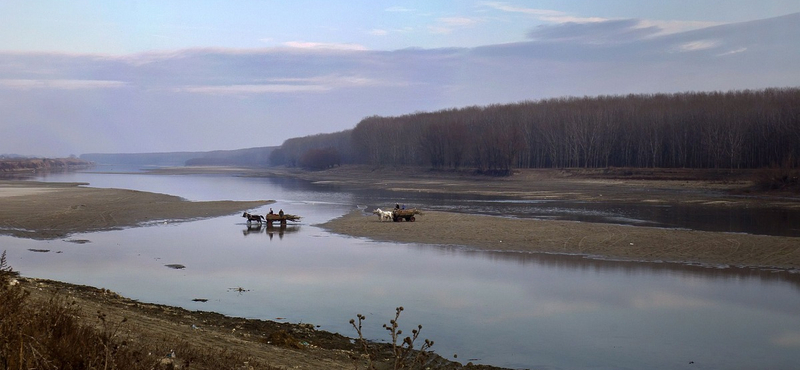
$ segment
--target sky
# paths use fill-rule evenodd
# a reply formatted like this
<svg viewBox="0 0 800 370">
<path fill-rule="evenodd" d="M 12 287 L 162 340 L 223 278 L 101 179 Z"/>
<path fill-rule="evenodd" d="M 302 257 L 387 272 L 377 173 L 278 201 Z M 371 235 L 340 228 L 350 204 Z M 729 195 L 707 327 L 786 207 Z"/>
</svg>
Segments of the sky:
<svg viewBox="0 0 800 370">
<path fill-rule="evenodd" d="M 800 3 L 796 0 L 691 0 L 650 1 L 632 0 L 518 1 L 310 1 L 127 1 L 87 0 L 65 1 L 0 1 L 0 154 L 58 157 L 88 153 L 198 151 L 280 145 L 287 138 L 352 129 L 363 117 L 397 115 L 477 105 L 501 104 L 561 97 L 800 87 Z"/>
</svg>

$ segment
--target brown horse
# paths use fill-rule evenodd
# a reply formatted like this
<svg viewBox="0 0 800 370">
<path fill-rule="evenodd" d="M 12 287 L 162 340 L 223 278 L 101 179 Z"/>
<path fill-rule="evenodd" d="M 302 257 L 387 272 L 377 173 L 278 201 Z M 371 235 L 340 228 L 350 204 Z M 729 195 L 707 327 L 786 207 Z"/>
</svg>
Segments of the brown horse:
<svg viewBox="0 0 800 370">
<path fill-rule="evenodd" d="M 254 214 L 250 214 L 246 212 L 244 212 L 242 216 L 246 218 L 248 223 L 250 223 L 254 221 L 259 223 L 260 225 L 265 220 L 264 216 Z"/>
</svg>

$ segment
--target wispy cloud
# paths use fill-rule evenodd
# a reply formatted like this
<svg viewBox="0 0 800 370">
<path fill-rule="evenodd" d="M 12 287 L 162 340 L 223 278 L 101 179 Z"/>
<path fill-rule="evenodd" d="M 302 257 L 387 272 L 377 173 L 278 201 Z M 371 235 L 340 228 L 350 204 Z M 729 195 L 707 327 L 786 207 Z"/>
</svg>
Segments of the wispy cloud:
<svg viewBox="0 0 800 370">
<path fill-rule="evenodd" d="M 383 29 L 373 29 L 368 32 L 368 33 L 375 36 L 384 36 L 388 34 L 388 31 Z"/>
<path fill-rule="evenodd" d="M 535 16 L 540 17 L 555 17 L 564 15 L 566 13 L 559 11 L 546 9 L 528 8 L 521 7 L 510 5 L 506 3 L 500 2 L 485 2 L 484 5 L 488 7 L 507 12 L 521 13 Z"/>
<path fill-rule="evenodd" d="M 322 92 L 330 90 L 330 88 L 319 85 L 272 84 L 245 84 L 247 85 L 203 86 L 189 86 L 174 88 L 173 92 L 180 92 L 197 93 L 215 95 L 243 95 L 254 94 L 277 93 L 301 93 Z"/>
<path fill-rule="evenodd" d="M 79 80 L 57 79 L 53 80 L 43 79 L 0 79 L 0 88 L 22 90 L 44 89 L 59 90 L 72 90 L 95 89 L 103 89 L 124 87 L 127 83 L 120 81 L 94 80 Z"/>
<path fill-rule="evenodd" d="M 429 26 L 428 29 L 431 33 L 438 34 L 447 34 L 452 33 L 455 29 L 473 26 L 483 21 L 477 18 L 463 17 L 443 17 L 437 19 L 435 24 Z"/>
<path fill-rule="evenodd" d="M 416 10 L 414 9 L 397 6 L 391 6 L 393 7 L 386 8 L 385 11 L 390 12 L 411 12 Z"/>
<path fill-rule="evenodd" d="M 555 10 L 531 8 L 510 5 L 502 2 L 487 2 L 482 4 L 493 9 L 511 13 L 516 13 L 528 15 L 538 20 L 556 25 L 575 24 L 607 23 L 620 22 L 628 22 L 632 19 L 614 19 L 592 16 L 578 16 Z M 677 33 L 719 25 L 719 22 L 703 21 L 688 21 L 666 20 L 642 19 L 636 19 L 635 24 L 630 25 L 631 33 L 639 33 L 647 37 L 651 37 Z"/>
<path fill-rule="evenodd" d="M 476 18 L 460 17 L 445 17 L 443 18 L 439 18 L 438 21 L 444 24 L 450 26 L 454 26 L 461 27 L 470 26 L 480 22 Z"/>
<path fill-rule="evenodd" d="M 695 41 L 684 43 L 676 47 L 676 51 L 681 52 L 688 52 L 704 50 L 714 48 L 716 47 L 721 43 L 717 40 L 698 40 Z"/>
<path fill-rule="evenodd" d="M 584 23 L 601 22 L 609 20 L 608 18 L 596 17 L 581 17 L 570 15 L 567 13 L 560 11 L 547 9 L 529 8 L 515 6 L 500 2 L 488 2 L 483 4 L 488 7 L 506 12 L 526 14 L 534 17 L 540 20 L 555 23 Z"/>
<path fill-rule="evenodd" d="M 268 79 L 249 84 L 180 86 L 170 89 L 175 92 L 195 93 L 217 95 L 234 95 L 304 93 L 317 93 L 326 92 L 337 89 L 360 87 L 374 87 L 405 86 L 409 84 L 402 82 L 395 82 L 354 75 L 343 76 L 339 75 L 326 75 L 322 76 L 295 78 L 280 78 Z"/>
<path fill-rule="evenodd" d="M 718 56 L 726 56 L 741 53 L 747 51 L 747 49 L 746 47 L 742 47 L 740 48 L 739 48 L 732 50 L 719 54 L 716 55 Z"/>
<path fill-rule="evenodd" d="M 572 41 L 593 44 L 626 42 L 641 39 L 656 34 L 660 31 L 656 26 L 646 27 L 640 27 L 640 21 L 633 19 L 625 20 L 612 20 L 600 22 L 584 23 L 567 23 L 552 25 L 540 26 L 528 33 L 528 37 L 534 40 L 541 41 Z"/>
<path fill-rule="evenodd" d="M 339 43 L 327 43 L 311 42 L 293 41 L 289 41 L 282 44 L 288 47 L 294 48 L 305 49 L 321 49 L 344 50 L 368 50 L 368 48 L 364 46 L 359 44 Z"/>
<path fill-rule="evenodd" d="M 685 21 L 665 20 L 639 19 L 639 28 L 655 27 L 660 31 L 652 36 L 658 36 L 683 32 L 704 28 L 720 25 L 720 22 L 702 21 Z"/>
</svg>

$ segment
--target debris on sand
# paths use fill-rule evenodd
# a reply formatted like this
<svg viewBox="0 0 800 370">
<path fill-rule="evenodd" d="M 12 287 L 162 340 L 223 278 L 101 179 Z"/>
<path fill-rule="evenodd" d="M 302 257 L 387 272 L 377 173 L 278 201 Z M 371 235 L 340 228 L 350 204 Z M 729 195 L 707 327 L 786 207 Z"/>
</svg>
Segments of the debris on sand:
<svg viewBox="0 0 800 370">
<path fill-rule="evenodd" d="M 68 239 L 63 241 L 77 244 L 82 244 L 91 243 L 91 241 L 87 239 Z"/>
</svg>

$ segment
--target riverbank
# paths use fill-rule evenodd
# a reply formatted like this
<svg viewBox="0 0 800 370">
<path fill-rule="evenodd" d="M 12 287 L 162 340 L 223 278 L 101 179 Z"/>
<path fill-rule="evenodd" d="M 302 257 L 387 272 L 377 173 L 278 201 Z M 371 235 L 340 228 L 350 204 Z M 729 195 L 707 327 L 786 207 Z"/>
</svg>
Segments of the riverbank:
<svg viewBox="0 0 800 370">
<path fill-rule="evenodd" d="M 27 341 L 27 346 L 11 346 L 13 353 L 7 353 L 0 347 L 0 357 L 8 354 L 12 364 L 19 358 L 29 364 L 43 363 L 69 365 L 92 363 L 94 352 L 90 350 L 93 336 L 85 332 L 85 327 L 101 337 L 105 348 L 114 348 L 108 353 L 100 355 L 100 362 L 109 361 L 118 369 L 264 369 L 272 370 L 286 369 L 348 370 L 368 367 L 368 362 L 361 343 L 345 336 L 316 329 L 312 323 L 294 324 L 276 321 L 231 317 L 212 312 L 187 310 L 182 308 L 141 302 L 123 297 L 109 290 L 42 279 L 14 278 L 12 287 L 0 273 L 0 294 L 0 302 L 8 305 L 0 307 L 0 335 L 8 333 L 2 330 L 13 330 L 14 323 L 25 322 L 40 329 L 31 335 L 31 339 L 41 338 L 35 347 Z M 503 370 L 497 367 L 470 364 L 464 365 L 431 354 L 429 368 L 443 370 L 469 369 L 482 370 Z M 371 343 L 370 348 L 377 369 L 390 369 L 394 358 L 388 343 L 379 344 Z M 65 348 L 50 348 L 63 342 L 67 344 Z M 7 342 L 13 344 L 14 334 Z M 26 291 L 26 295 L 19 295 L 18 291 Z M 44 321 L 44 327 L 37 322 Z"/>
</svg>

